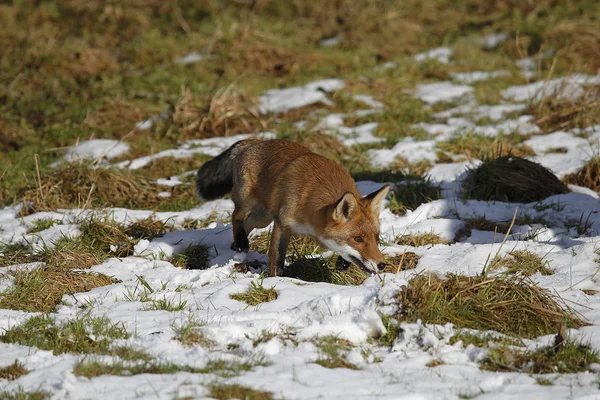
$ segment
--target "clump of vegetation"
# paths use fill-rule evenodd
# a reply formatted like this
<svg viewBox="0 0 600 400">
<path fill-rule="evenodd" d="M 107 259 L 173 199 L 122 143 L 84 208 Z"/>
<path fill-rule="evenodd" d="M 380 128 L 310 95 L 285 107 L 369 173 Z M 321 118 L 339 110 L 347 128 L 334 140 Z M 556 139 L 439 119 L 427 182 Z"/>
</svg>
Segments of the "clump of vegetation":
<svg viewBox="0 0 600 400">
<path fill-rule="evenodd" d="M 407 210 L 414 210 L 420 205 L 441 198 L 441 188 L 433 182 L 429 177 L 420 177 L 416 179 L 407 179 L 396 184 L 390 196 L 389 210 L 398 215 L 404 215 Z"/>
<path fill-rule="evenodd" d="M 344 368 L 358 370 L 358 367 L 347 360 L 347 352 L 352 350 L 353 346 L 349 341 L 332 336 L 325 336 L 313 340 L 313 342 L 319 349 L 321 353 L 320 357 L 314 362 L 324 367 L 332 369 L 337 368 Z"/>
<path fill-rule="evenodd" d="M 114 348 L 110 345 L 114 339 L 126 339 L 130 336 L 123 327 L 113 323 L 106 318 L 97 318 L 83 317 L 72 320 L 62 325 L 58 325 L 49 316 L 35 316 L 30 318 L 24 323 L 7 330 L 0 336 L 0 340 L 5 343 L 14 343 L 38 348 L 44 350 L 52 351 L 55 355 L 66 353 L 118 355 L 122 357 L 126 354 L 136 354 L 132 352 L 126 352 L 121 348 Z M 140 357 L 138 352 L 136 359 Z"/>
<path fill-rule="evenodd" d="M 563 179 L 564 183 L 580 186 L 586 187 L 599 193 L 600 193 L 600 157 L 595 157 L 588 161 L 580 170 L 575 173 L 566 175 Z"/>
<path fill-rule="evenodd" d="M 395 242 L 396 244 L 417 247 L 426 246 L 430 246 L 438 244 L 448 244 L 448 242 L 440 237 L 438 234 L 432 231 L 430 232 L 421 232 L 409 234 L 404 234 L 396 237 Z"/>
<path fill-rule="evenodd" d="M 5 367 L 0 367 L 0 379 L 4 379 L 10 381 L 16 380 L 21 376 L 30 372 L 17 360 L 12 364 Z"/>
<path fill-rule="evenodd" d="M 544 348 L 534 351 L 527 351 L 523 352 L 510 347 L 503 346 L 495 347 L 489 349 L 489 358 L 482 363 L 480 368 L 485 370 L 505 372 L 522 372 L 536 374 L 561 373 L 574 373 L 589 370 L 590 363 L 600 363 L 600 358 L 597 351 L 594 350 L 588 345 L 566 341 L 559 347 L 554 347 Z"/>
<path fill-rule="evenodd" d="M 473 345 L 474 347 L 486 348 L 490 347 L 490 343 L 500 344 L 506 346 L 518 346 L 522 345 L 522 341 L 508 336 L 503 336 L 496 333 L 474 332 L 470 332 L 463 330 L 459 330 L 449 339 L 448 343 L 451 345 L 461 342 L 463 346 Z"/>
<path fill-rule="evenodd" d="M 543 261 L 543 259 L 536 254 L 526 250 L 516 250 L 510 252 L 504 257 L 497 256 L 490 262 L 490 270 L 498 269 L 503 267 L 506 268 L 506 273 L 513 274 L 519 273 L 528 276 L 532 275 L 538 272 L 544 275 L 552 275 L 554 272 L 548 267 L 548 261 Z"/>
<path fill-rule="evenodd" d="M 486 159 L 478 166 L 469 170 L 462 186 L 463 196 L 468 199 L 473 199 L 487 201 L 519 202 L 524 203 L 539 201 L 553 195 L 568 193 L 566 185 L 559 180 L 551 171 L 537 163 L 516 156 L 501 156 L 499 157 Z"/>
<path fill-rule="evenodd" d="M 393 345 L 399 334 L 401 330 L 399 321 L 393 316 L 385 314 L 380 314 L 381 319 L 383 324 L 386 329 L 386 333 L 382 335 L 377 338 L 377 343 L 382 346 L 389 347 Z"/>
<path fill-rule="evenodd" d="M 273 396 L 271 392 L 262 391 L 235 384 L 230 385 L 222 384 L 214 384 L 209 387 L 209 397 L 219 400 L 239 399 L 254 400 L 272 400 Z"/>
<path fill-rule="evenodd" d="M 263 277 L 257 281 L 251 281 L 251 286 L 244 292 L 229 295 L 231 298 L 238 301 L 242 301 L 246 302 L 250 306 L 256 306 L 262 303 L 268 302 L 277 299 L 277 292 L 274 288 L 274 286 L 268 289 L 263 286 Z"/>
<path fill-rule="evenodd" d="M 187 269 L 194 269 L 203 270 L 209 268 L 209 250 L 207 246 L 201 245 L 191 245 L 187 247 L 183 253 L 177 254 L 172 257 L 170 261 L 174 266 Z"/>
<path fill-rule="evenodd" d="M 450 275 L 444 279 L 436 275 L 427 275 L 419 274 L 410 280 L 408 286 L 398 294 L 401 309 L 398 318 L 402 320 L 412 321 L 421 320 L 426 323 L 443 324 L 450 322 L 457 327 L 475 329 L 484 331 L 493 330 L 507 335 L 531 338 L 554 332 L 558 325 L 566 322 L 571 328 L 586 325 L 560 298 L 547 290 L 538 287 L 525 276 L 501 276 L 491 277 Z"/>
</svg>

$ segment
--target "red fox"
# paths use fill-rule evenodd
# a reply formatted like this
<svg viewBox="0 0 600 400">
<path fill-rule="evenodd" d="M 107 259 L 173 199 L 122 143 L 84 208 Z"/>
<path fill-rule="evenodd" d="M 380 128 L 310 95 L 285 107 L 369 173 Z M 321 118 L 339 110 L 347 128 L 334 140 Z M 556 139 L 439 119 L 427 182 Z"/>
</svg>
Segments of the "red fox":
<svg viewBox="0 0 600 400">
<path fill-rule="evenodd" d="M 237 142 L 224 152 L 204 164 L 197 172 L 196 186 L 199 197 L 208 200 L 214 200 L 230 192 L 235 207 L 232 216 L 233 238 L 232 249 L 246 253 L 249 249 L 248 235 L 254 228 L 264 228 L 274 221 L 268 254 L 268 275 L 272 277 L 284 266 L 286 252 L 291 236 L 295 234 L 315 237 L 321 244 L 339 255 L 338 266 L 347 267 L 353 263 L 367 272 L 374 273 L 385 268 L 384 257 L 378 247 L 380 229 L 379 216 L 382 202 L 391 187 L 387 185 L 363 198 L 350 174 L 333 161 L 314 153 L 300 144 L 283 140 L 258 140 L 250 139 Z"/>
</svg>

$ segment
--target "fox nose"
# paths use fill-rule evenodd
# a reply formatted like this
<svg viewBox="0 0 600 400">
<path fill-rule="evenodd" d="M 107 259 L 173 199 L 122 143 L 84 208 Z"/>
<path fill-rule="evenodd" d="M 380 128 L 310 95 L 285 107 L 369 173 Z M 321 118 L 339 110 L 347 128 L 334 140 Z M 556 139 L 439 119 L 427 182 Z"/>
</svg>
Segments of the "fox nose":
<svg viewBox="0 0 600 400">
<path fill-rule="evenodd" d="M 377 264 L 377 267 L 379 271 L 383 271 L 385 268 L 387 264 L 383 262 Z"/>
</svg>

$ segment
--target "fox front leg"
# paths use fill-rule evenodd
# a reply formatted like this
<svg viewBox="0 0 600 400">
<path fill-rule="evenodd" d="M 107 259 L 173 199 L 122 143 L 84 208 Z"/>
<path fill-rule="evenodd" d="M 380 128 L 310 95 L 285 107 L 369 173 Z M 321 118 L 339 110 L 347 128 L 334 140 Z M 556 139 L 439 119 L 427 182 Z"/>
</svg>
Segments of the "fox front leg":
<svg viewBox="0 0 600 400">
<path fill-rule="evenodd" d="M 268 264 L 269 268 L 268 277 L 274 277 L 277 275 L 277 271 L 283 269 L 287 249 L 291 236 L 291 232 L 289 229 L 282 227 L 280 223 L 276 220 L 274 223 L 273 229 L 271 235 L 270 244 L 268 254 Z"/>
<path fill-rule="evenodd" d="M 249 243 L 248 234 L 245 228 L 244 223 L 244 219 L 242 218 L 242 214 L 236 206 L 232 215 L 233 238 L 233 242 L 231 246 L 232 250 L 239 252 L 249 252 Z"/>
</svg>

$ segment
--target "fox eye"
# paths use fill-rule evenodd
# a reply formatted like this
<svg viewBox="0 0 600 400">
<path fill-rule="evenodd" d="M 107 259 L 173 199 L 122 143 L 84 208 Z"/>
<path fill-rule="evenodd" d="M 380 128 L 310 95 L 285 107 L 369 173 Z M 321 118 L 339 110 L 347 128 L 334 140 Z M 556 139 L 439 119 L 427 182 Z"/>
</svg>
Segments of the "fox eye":
<svg viewBox="0 0 600 400">
<path fill-rule="evenodd" d="M 353 240 L 354 238 L 354 241 L 361 243 L 359 242 L 363 242 L 363 238 L 360 236 L 354 236 Z"/>
</svg>

